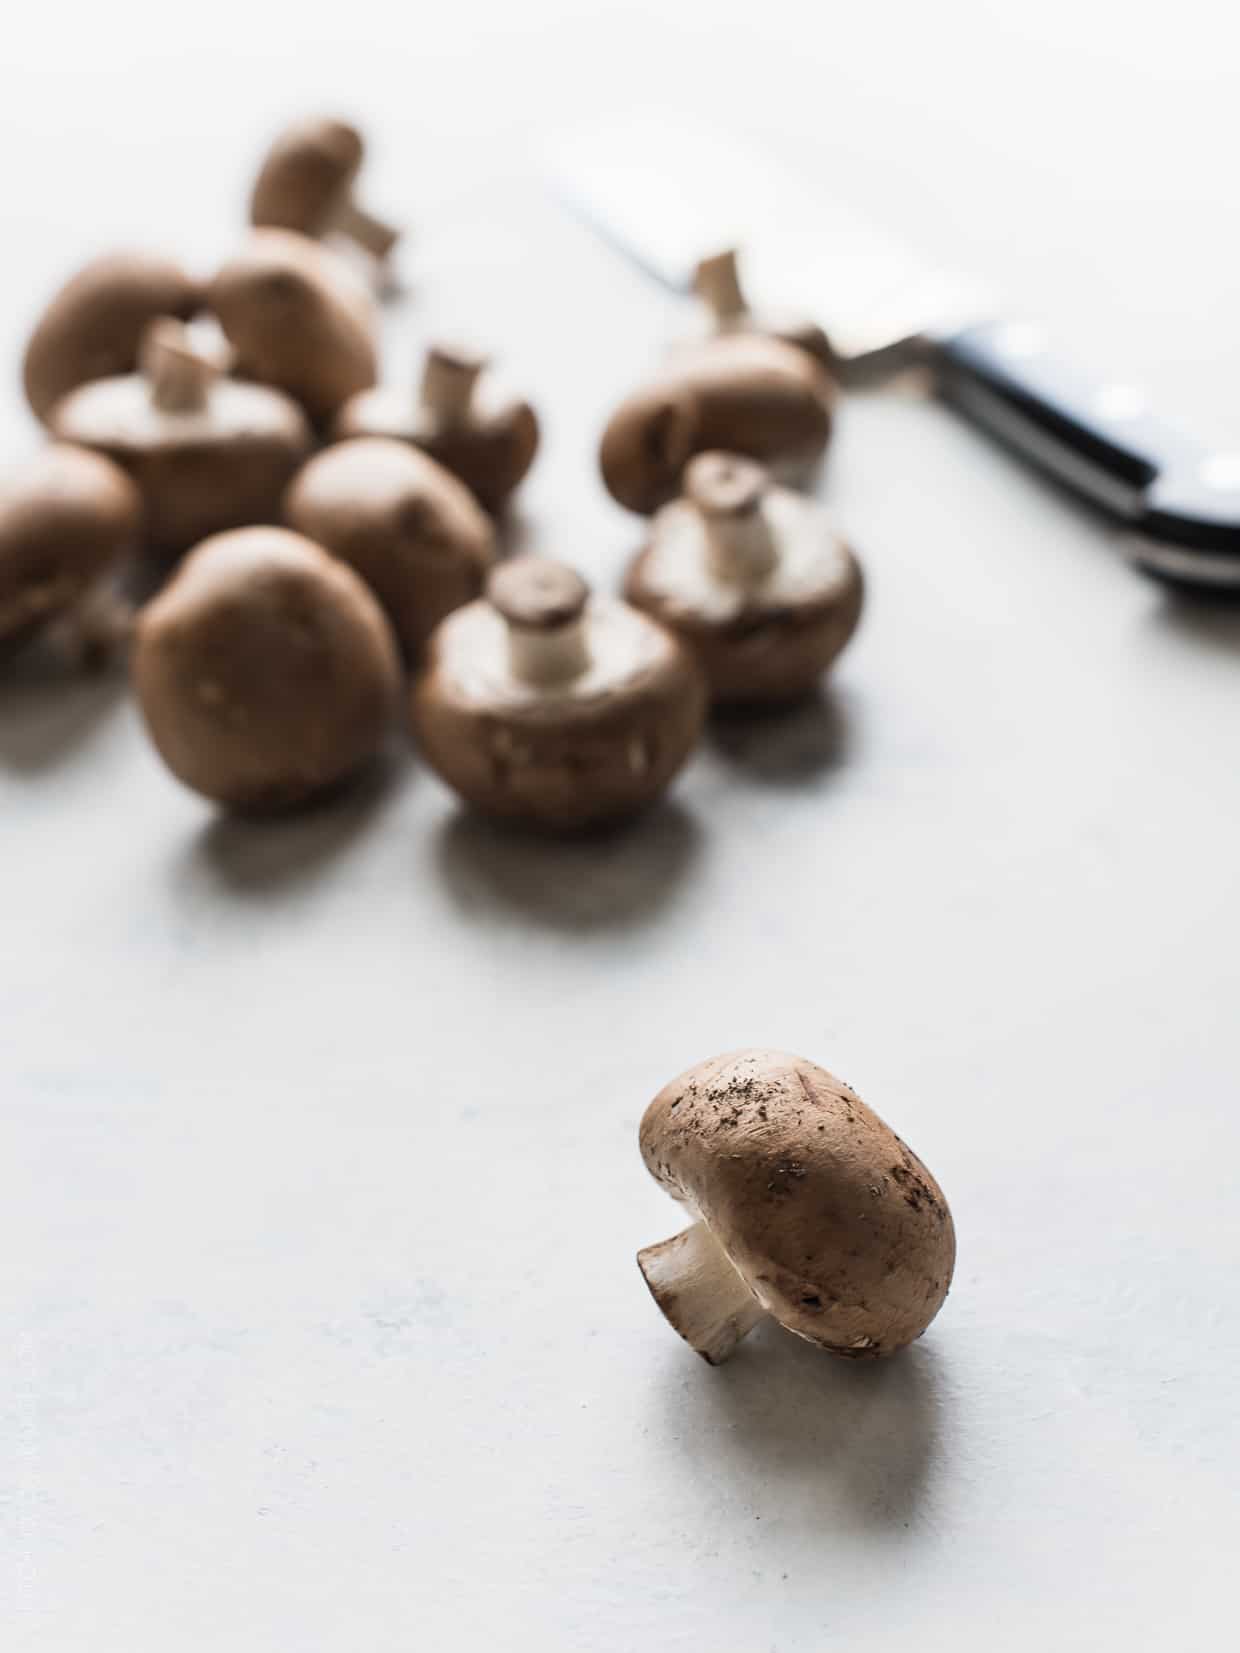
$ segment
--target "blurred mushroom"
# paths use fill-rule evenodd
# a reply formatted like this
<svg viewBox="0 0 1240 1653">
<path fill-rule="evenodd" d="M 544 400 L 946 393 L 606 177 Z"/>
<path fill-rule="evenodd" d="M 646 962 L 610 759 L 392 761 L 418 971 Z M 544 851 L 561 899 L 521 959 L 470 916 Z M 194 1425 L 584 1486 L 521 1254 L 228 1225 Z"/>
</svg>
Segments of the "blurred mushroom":
<svg viewBox="0 0 1240 1653">
<path fill-rule="evenodd" d="M 122 558 L 137 548 L 141 523 L 141 501 L 136 487 L 122 470 L 105 458 L 75 446 L 57 443 L 47 446 L 0 483 L 0 652 L 18 646 L 51 623 L 73 617 L 72 641 L 82 653 L 107 644 L 124 628 L 128 612 L 106 598 L 104 581 Z"/>
<path fill-rule="evenodd" d="M 414 729 L 427 762 L 468 802 L 495 816 L 549 830 L 579 829 L 627 817 L 657 797 L 684 763 L 699 736 L 705 709 L 705 688 L 692 658 L 670 634 L 625 603 L 594 596 L 572 570 L 541 558 L 523 557 L 497 567 L 488 580 L 487 596 L 451 614 L 431 638 L 428 665 L 415 686 L 412 707 Z"/>
<path fill-rule="evenodd" d="M 333 433 L 338 437 L 381 435 L 398 438 L 422 449 L 462 480 L 490 513 L 498 512 L 529 470 L 539 444 L 539 422 L 531 405 L 506 393 L 485 370 L 484 359 L 468 351 L 440 344 L 429 348 L 417 396 L 408 396 L 388 386 L 362 391 L 341 407 Z"/>
<path fill-rule="evenodd" d="M 703 453 L 691 460 L 684 472 L 684 494 L 654 515 L 647 544 L 630 565 L 623 590 L 627 599 L 676 632 L 698 655 L 717 703 L 779 702 L 809 693 L 847 643 L 858 624 L 864 597 L 860 566 L 819 504 L 789 490 L 773 486 L 768 472 L 755 462 L 723 453 Z"/>
<path fill-rule="evenodd" d="M 956 1259 L 953 1219 L 938 1184 L 918 1158 L 850 1088 L 820 1066 L 784 1052 L 751 1048 L 701 1062 L 667 1085 L 648 1106 L 640 1126 L 640 1148 L 649 1173 L 695 1218 L 688 1230 L 638 1253 L 638 1264 L 658 1305 L 675 1330 L 710 1364 L 721 1364 L 753 1326 L 769 1315 L 795 1334 L 840 1356 L 858 1358 L 887 1355 L 919 1338 L 936 1315 L 948 1292 Z"/>
<path fill-rule="evenodd" d="M 626 398 L 610 417 L 601 441 L 600 464 L 605 484 L 619 504 L 647 515 L 678 494 L 683 467 L 695 453 L 713 449 L 741 454 L 766 463 L 788 478 L 805 476 L 824 453 L 831 430 L 834 390 L 828 375 L 800 349 L 760 334 L 735 332 L 681 348 L 651 382 Z"/>
<path fill-rule="evenodd" d="M 149 322 L 160 315 L 188 319 L 203 303 L 203 287 L 171 259 L 144 252 L 123 251 L 97 257 L 76 273 L 56 294 L 43 313 L 28 342 L 23 360 L 23 379 L 28 402 L 39 419 L 45 422 L 54 404 L 69 391 L 88 381 L 128 373 L 136 368 L 142 336 Z"/>
<path fill-rule="evenodd" d="M 756 313 L 750 308 L 741 285 L 736 250 L 727 249 L 698 261 L 692 287 L 705 308 L 710 334 L 753 332 L 772 337 L 804 350 L 824 368 L 832 369 L 833 357 L 826 334 L 819 325 L 808 319 Z"/>
<path fill-rule="evenodd" d="M 311 433 L 299 408 L 287 397 L 266 386 L 219 377 L 212 362 L 195 348 L 184 324 L 164 317 L 148 325 L 142 348 L 141 373 L 94 381 L 70 393 L 52 411 L 49 424 L 56 435 L 107 455 L 131 475 L 143 495 L 147 546 L 162 556 L 177 556 L 208 534 L 243 525 L 280 521 L 283 491 L 310 447 Z"/>
<path fill-rule="evenodd" d="M 434 627 L 452 611 L 477 597 L 496 555 L 494 532 L 489 520 L 462 483 L 425 454 L 398 441 L 371 436 L 338 443 L 309 460 L 290 485 L 284 510 L 289 524 L 349 564 L 365 580 L 386 609 L 407 657 L 417 657 Z"/>
<path fill-rule="evenodd" d="M 255 226 L 288 229 L 316 239 L 334 233 L 355 241 L 377 260 L 386 259 L 401 232 L 362 209 L 354 199 L 353 188 L 364 158 L 364 142 L 356 127 L 339 120 L 317 117 L 296 122 L 279 135 L 266 155 L 253 188 L 249 216 Z"/>
<path fill-rule="evenodd" d="M 375 383 L 377 372 L 374 303 L 346 264 L 331 252 L 295 232 L 278 229 L 255 230 L 246 248 L 222 267 L 208 286 L 208 300 L 236 354 L 238 375 L 277 387 L 301 403 L 313 420 L 327 420 L 351 395 Z"/>
<path fill-rule="evenodd" d="M 339 785 L 376 754 L 389 727 L 399 691 L 399 660 L 390 628 L 376 600 L 352 570 L 308 540 L 283 528 L 241 529 L 207 539 L 185 560 L 170 583 L 138 616 L 132 665 L 135 688 L 149 732 L 165 763 L 183 783 L 214 801 L 240 809 L 267 810 L 300 804 Z"/>
</svg>

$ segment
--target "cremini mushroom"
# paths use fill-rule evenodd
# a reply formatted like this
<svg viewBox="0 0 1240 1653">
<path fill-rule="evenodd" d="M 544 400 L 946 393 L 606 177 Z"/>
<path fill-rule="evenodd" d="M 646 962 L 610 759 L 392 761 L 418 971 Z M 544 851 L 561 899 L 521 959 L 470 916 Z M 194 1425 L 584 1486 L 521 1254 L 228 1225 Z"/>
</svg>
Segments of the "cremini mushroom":
<svg viewBox="0 0 1240 1653">
<path fill-rule="evenodd" d="M 361 392 L 342 406 L 334 427 L 335 436 L 383 435 L 398 438 L 424 450 L 462 480 L 490 513 L 499 512 L 533 463 L 539 440 L 538 420 L 531 404 L 506 392 L 487 370 L 484 358 L 468 350 L 439 343 L 428 349 L 418 390 L 413 396 L 387 386 Z"/>
<path fill-rule="evenodd" d="M 678 494 L 683 467 L 695 453 L 722 449 L 763 461 L 788 479 L 804 477 L 824 453 L 831 429 L 834 389 L 826 373 L 801 349 L 761 334 L 741 332 L 723 335 L 677 350 L 653 381 L 626 398 L 610 417 L 600 444 L 600 466 L 607 488 L 621 505 L 647 515 Z"/>
<path fill-rule="evenodd" d="M 435 626 L 455 609 L 478 597 L 497 554 L 492 524 L 464 485 L 427 455 L 398 441 L 369 436 L 335 444 L 308 461 L 293 481 L 286 496 L 285 513 L 290 525 L 354 567 L 386 608 L 406 656 L 417 657 Z"/>
<path fill-rule="evenodd" d="M 139 491 L 121 469 L 105 458 L 75 446 L 53 442 L 0 482 L 0 650 L 5 651 L 26 641 L 49 624 L 73 615 L 78 628 L 73 639 L 82 649 L 111 640 L 107 633 L 113 622 L 122 626 L 121 611 L 104 596 L 104 583 L 123 556 L 137 549 L 142 519 Z"/>
<path fill-rule="evenodd" d="M 55 435 L 101 452 L 123 467 L 139 486 L 144 504 L 146 541 L 150 549 L 164 557 L 177 556 L 207 535 L 237 526 L 280 520 L 284 488 L 310 448 L 311 432 L 298 405 L 271 387 L 219 377 L 212 361 L 193 344 L 185 324 L 165 317 L 148 325 L 144 338 L 140 373 L 93 381 L 68 394 L 52 411 L 49 422 Z"/>
<path fill-rule="evenodd" d="M 365 156 L 364 139 L 353 125 L 337 119 L 314 117 L 295 122 L 279 134 L 265 157 L 252 190 L 249 219 L 254 226 L 289 229 L 313 238 L 336 234 L 351 239 L 379 262 L 385 259 L 399 238 L 400 231 L 361 208 L 352 191 Z"/>
<path fill-rule="evenodd" d="M 26 346 L 23 364 L 24 386 L 30 407 L 43 422 L 57 401 L 69 391 L 90 380 L 121 375 L 136 369 L 142 336 L 149 322 L 160 315 L 188 319 L 203 304 L 203 287 L 171 259 L 140 251 L 121 251 L 98 257 L 79 270 L 56 294 L 43 313 Z"/>
<path fill-rule="evenodd" d="M 785 702 L 810 692 L 855 631 L 863 604 L 861 567 L 819 503 L 773 484 L 764 466 L 723 452 L 698 454 L 685 468 L 683 496 L 663 507 L 652 520 L 648 542 L 629 567 L 623 592 L 628 600 L 674 630 L 693 649 L 705 670 L 715 703 Z"/>
<path fill-rule="evenodd" d="M 346 565 L 303 537 L 281 528 L 254 527 L 207 538 L 184 562 L 168 585 L 138 616 L 132 665 L 134 684 L 147 727 L 165 763 L 183 783 L 214 801 L 243 810 L 268 810 L 296 805 L 336 787 L 375 756 L 389 729 L 399 690 L 399 659 L 387 619 L 367 587 Z"/>
<path fill-rule="evenodd" d="M 639 1266 L 656 1301 L 673 1328 L 712 1365 L 726 1360 L 740 1340 L 768 1314 L 797 1335 L 845 1358 L 887 1355 L 917 1339 L 936 1315 L 949 1289 L 955 1261 L 955 1233 L 950 1211 L 935 1179 L 901 1139 L 843 1082 L 813 1063 L 779 1050 L 745 1049 L 703 1061 L 668 1084 L 648 1106 L 640 1126 L 641 1154 L 650 1173 L 694 1218 L 688 1229 L 637 1254 Z"/>
<path fill-rule="evenodd" d="M 486 597 L 451 614 L 431 638 L 428 665 L 415 686 L 412 703 L 414 729 L 427 762 L 467 801 L 492 815 L 552 831 L 584 828 L 630 816 L 661 793 L 689 755 L 700 733 L 705 707 L 705 688 L 694 660 L 670 633 L 625 603 L 593 595 L 572 569 L 541 558 L 522 557 L 501 565 L 489 577 Z"/>
<path fill-rule="evenodd" d="M 247 246 L 220 269 L 208 287 L 208 301 L 236 354 L 236 374 L 277 387 L 301 403 L 313 420 L 327 420 L 351 395 L 374 384 L 377 376 L 376 321 L 374 303 L 349 266 L 329 250 L 299 234 L 281 229 L 255 229 Z"/>
<path fill-rule="evenodd" d="M 770 336 L 804 350 L 826 370 L 833 366 L 833 358 L 827 336 L 821 327 L 809 319 L 754 312 L 749 305 L 741 283 L 736 249 L 728 248 L 699 260 L 694 273 L 693 290 L 705 309 L 709 334 L 753 332 Z"/>
</svg>

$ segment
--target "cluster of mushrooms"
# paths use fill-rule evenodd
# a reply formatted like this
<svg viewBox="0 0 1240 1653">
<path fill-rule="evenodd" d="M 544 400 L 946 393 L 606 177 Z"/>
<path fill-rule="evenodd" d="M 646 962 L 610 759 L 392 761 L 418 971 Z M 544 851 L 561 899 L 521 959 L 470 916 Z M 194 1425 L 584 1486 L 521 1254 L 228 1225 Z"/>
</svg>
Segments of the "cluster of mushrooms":
<svg viewBox="0 0 1240 1653">
<path fill-rule="evenodd" d="M 205 283 L 166 257 L 130 252 L 92 260 L 50 301 L 23 358 L 26 398 L 52 440 L 0 489 L 0 650 L 51 630 L 86 656 L 129 644 L 132 682 L 152 741 L 171 771 L 192 789 L 229 808 L 258 812 L 301 805 L 355 777 L 385 742 L 403 694 L 421 755 L 467 803 L 498 818 L 560 832 L 628 818 L 663 791 L 694 748 L 710 706 L 789 703 L 811 691 L 853 635 L 863 603 L 860 567 L 821 507 L 801 491 L 829 443 L 835 394 L 828 341 L 812 323 L 755 314 L 745 301 L 732 251 L 703 259 L 696 274 L 702 326 L 612 413 L 600 440 L 599 467 L 611 496 L 648 523 L 616 597 L 592 593 L 571 567 L 533 555 L 501 559 L 496 523 L 536 457 L 540 424 L 531 405 L 505 391 L 476 353 L 439 343 L 427 352 L 416 390 L 380 386 L 375 303 L 397 235 L 355 201 L 363 141 L 349 124 L 316 118 L 285 131 L 265 158 L 252 193 L 250 239 Z M 659 1093 L 640 1128 L 647 1168 L 694 1216 L 686 1232 L 640 1253 L 640 1267 L 665 1316 L 708 1361 L 719 1362 L 764 1315 L 840 1355 L 883 1355 L 919 1336 L 945 1297 L 955 1256 L 951 1218 L 934 1178 L 849 1088 L 815 1065 L 775 1051 L 744 1051 L 699 1065 Z M 158 574 L 156 593 L 138 608 L 117 575 L 136 560 Z M 365 253 L 366 273 L 340 252 L 346 241 Z"/>
<path fill-rule="evenodd" d="M 695 746 L 710 704 L 791 701 L 811 689 L 855 630 L 863 598 L 859 567 L 819 505 L 793 489 L 823 457 L 835 396 L 821 330 L 750 312 L 731 252 L 703 260 L 697 277 L 704 323 L 610 418 L 599 447 L 602 478 L 615 499 L 650 522 L 617 598 L 590 592 L 570 568 L 535 557 L 501 559 L 498 523 L 540 446 L 537 414 L 467 348 L 432 344 L 414 389 L 380 385 L 376 301 L 397 235 L 355 200 L 363 140 L 347 123 L 315 118 L 283 132 L 263 162 L 252 192 L 249 240 L 205 282 L 166 257 L 132 252 L 95 258 L 62 287 L 37 323 L 23 359 L 26 397 L 52 442 L 0 490 L 0 647 L 52 628 L 87 655 L 130 642 L 132 680 L 153 744 L 180 780 L 221 805 L 250 812 L 297 806 L 350 780 L 385 743 L 408 678 L 407 715 L 424 759 L 472 806 L 507 820 L 561 832 L 627 818 L 664 790 Z M 158 571 L 159 590 L 138 609 L 118 600 L 117 569 L 136 554 Z M 371 265 L 341 256 L 346 241 Z"/>
</svg>

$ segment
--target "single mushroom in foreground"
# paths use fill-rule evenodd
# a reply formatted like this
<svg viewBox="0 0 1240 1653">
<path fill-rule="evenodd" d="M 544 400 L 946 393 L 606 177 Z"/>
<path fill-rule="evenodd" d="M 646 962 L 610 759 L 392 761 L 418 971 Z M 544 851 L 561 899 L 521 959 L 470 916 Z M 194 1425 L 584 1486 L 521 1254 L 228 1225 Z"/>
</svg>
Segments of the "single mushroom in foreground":
<svg viewBox="0 0 1240 1653">
<path fill-rule="evenodd" d="M 95 653 L 118 639 L 127 627 L 128 612 L 105 583 L 121 559 L 139 547 L 142 507 L 138 490 L 122 470 L 105 458 L 70 444 L 49 444 L 0 483 L 0 651 L 9 652 L 55 622 L 65 625 L 65 638 L 79 654 Z"/>
<path fill-rule="evenodd" d="M 705 688 L 695 661 L 670 633 L 624 602 L 591 594 L 571 568 L 541 558 L 522 557 L 501 565 L 489 577 L 486 597 L 456 611 L 437 630 L 412 698 L 412 721 L 423 755 L 444 780 L 472 805 L 499 818 L 553 831 L 581 829 L 629 817 L 661 793 L 686 760 L 700 734 L 705 710 Z"/>
<path fill-rule="evenodd" d="M 729 248 L 701 259 L 695 268 L 692 289 L 705 308 L 708 328 L 711 334 L 750 332 L 765 334 L 804 350 L 825 369 L 833 367 L 833 357 L 826 334 L 819 325 L 808 319 L 756 312 L 750 307 L 741 283 L 736 249 Z"/>
<path fill-rule="evenodd" d="M 257 227 L 283 228 L 314 238 L 336 234 L 354 241 L 378 261 L 386 259 L 402 232 L 363 209 L 354 198 L 354 185 L 364 160 L 365 142 L 357 128 L 339 119 L 312 117 L 294 123 L 278 135 L 264 159 L 251 193 L 250 222 Z"/>
<path fill-rule="evenodd" d="M 105 455 L 130 474 L 143 496 L 146 546 L 160 557 L 174 558 L 206 536 L 234 527 L 279 521 L 285 487 L 311 447 L 311 431 L 300 409 L 290 398 L 269 387 L 220 377 L 213 361 L 196 346 L 185 324 L 167 317 L 148 324 L 141 350 L 140 373 L 92 381 L 71 392 L 51 411 L 50 426 L 55 435 Z"/>
<path fill-rule="evenodd" d="M 487 369 L 484 358 L 463 348 L 437 344 L 428 349 L 419 386 L 414 396 L 387 385 L 360 392 L 341 407 L 332 433 L 338 438 L 367 435 L 397 437 L 425 451 L 465 483 L 487 511 L 498 513 L 531 467 L 539 442 L 539 425 L 532 405 L 506 391 Z"/>
<path fill-rule="evenodd" d="M 745 1335 L 768 1314 L 796 1335 L 848 1359 L 889 1355 L 922 1335 L 947 1295 L 956 1259 L 953 1219 L 937 1182 L 913 1152 L 846 1084 L 812 1062 L 775 1049 L 745 1049 L 706 1060 L 674 1079 L 650 1102 L 640 1125 L 640 1148 L 648 1171 L 695 1219 L 686 1230 L 637 1254 L 648 1288 L 671 1325 L 710 1365 L 724 1362 Z"/>
<path fill-rule="evenodd" d="M 803 480 L 823 456 L 831 431 L 835 392 L 831 379 L 803 350 L 761 334 L 738 331 L 678 349 L 655 378 L 625 399 L 613 413 L 601 438 L 599 460 L 604 482 L 615 499 L 630 510 L 649 515 L 678 494 L 685 465 L 697 453 L 712 450 L 734 452 L 767 464 L 786 480 Z"/>
<path fill-rule="evenodd" d="M 208 286 L 207 299 L 236 355 L 236 375 L 276 387 L 298 401 L 314 421 L 328 420 L 349 397 L 377 382 L 376 316 L 373 301 L 348 265 L 330 251 L 302 235 L 283 229 L 255 229 L 245 247 L 222 266 Z"/>
<path fill-rule="evenodd" d="M 202 306 L 203 287 L 170 258 L 141 251 L 123 251 L 100 256 L 83 267 L 52 298 L 33 331 L 23 357 L 23 381 L 30 407 L 44 423 L 56 403 L 67 393 L 87 381 L 131 373 L 137 366 L 142 337 L 150 321 L 162 315 L 186 320 Z"/>
<path fill-rule="evenodd" d="M 390 727 L 400 687 L 399 656 L 387 621 L 374 597 L 351 569 L 305 538 L 282 528 L 255 527 L 214 536 L 195 548 L 163 591 L 140 612 L 136 627 L 131 676 L 148 730 L 165 763 L 183 783 L 216 802 L 242 810 L 265 811 L 295 806 L 335 788 L 376 755 Z"/>
<path fill-rule="evenodd" d="M 289 486 L 284 510 L 289 525 L 349 564 L 364 579 L 386 609 L 407 658 L 417 658 L 434 628 L 452 611 L 478 597 L 496 557 L 495 533 L 489 519 L 463 484 L 429 456 L 399 441 L 372 436 L 333 444 L 308 461 Z"/>
<path fill-rule="evenodd" d="M 763 466 L 734 454 L 702 453 L 690 461 L 684 473 L 684 494 L 655 513 L 647 544 L 630 565 L 624 585 L 625 598 L 675 631 L 698 656 L 717 704 L 779 703 L 809 694 L 854 634 L 863 605 L 863 580 L 858 562 L 819 503 L 775 484 Z"/>
</svg>

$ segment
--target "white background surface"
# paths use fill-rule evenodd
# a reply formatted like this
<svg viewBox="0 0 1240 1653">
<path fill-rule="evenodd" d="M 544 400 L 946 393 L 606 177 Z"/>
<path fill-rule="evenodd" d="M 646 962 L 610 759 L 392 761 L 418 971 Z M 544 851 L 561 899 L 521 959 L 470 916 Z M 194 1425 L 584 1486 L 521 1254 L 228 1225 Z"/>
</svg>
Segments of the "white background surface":
<svg viewBox="0 0 1240 1653">
<path fill-rule="evenodd" d="M 218 819 L 162 772 L 118 689 L 69 681 L 34 656 L 0 680 L 4 1299 L 14 1363 L 3 1386 L 5 1645 L 23 1653 L 566 1650 L 1208 1647 L 1227 1640 L 1235 1549 L 1237 1307 L 1236 860 L 1240 614 L 1179 605 L 1117 563 L 1101 528 L 906 384 L 848 405 L 825 490 L 867 562 L 871 606 L 828 699 L 787 721 L 719 731 L 664 809 L 614 841 L 556 848 L 505 838 L 461 816 L 435 781 L 402 756 L 383 783 L 309 819 L 261 828 Z M 1218 5 L 845 7 L 524 6 L 216 8 L 196 18 L 140 5 L 23 14 L 5 73 L 6 245 L 0 339 L 10 365 L 51 282 L 97 246 L 144 239 L 210 260 L 230 245 L 254 154 L 280 116 L 325 103 L 358 114 L 374 136 L 373 197 L 423 226 L 408 258 L 418 291 L 392 326 L 392 371 L 441 323 L 491 339 L 546 412 L 547 446 L 525 498 L 527 537 L 610 582 L 639 533 L 593 480 L 598 423 L 676 323 L 664 300 L 517 184 L 524 146 L 545 127 L 643 95 L 727 117 L 813 166 L 822 183 L 1004 286 L 1085 357 L 1141 379 L 1204 431 L 1236 440 L 1235 38 Z M 845 1367 L 772 1329 L 712 1373 L 675 1339 L 647 1299 L 631 1254 L 679 1225 L 638 1161 L 635 1124 L 650 1093 L 690 1061 L 752 1041 L 788 1045 L 842 1072 L 924 1155 L 953 1201 L 962 1248 L 955 1290 L 925 1341 L 883 1367 Z M 14 393 L 2 426 L 12 456 L 36 440 Z"/>
</svg>

